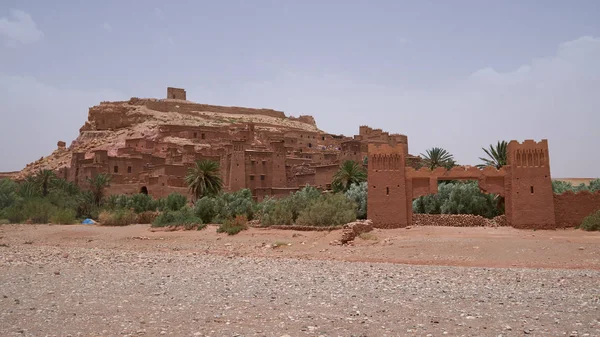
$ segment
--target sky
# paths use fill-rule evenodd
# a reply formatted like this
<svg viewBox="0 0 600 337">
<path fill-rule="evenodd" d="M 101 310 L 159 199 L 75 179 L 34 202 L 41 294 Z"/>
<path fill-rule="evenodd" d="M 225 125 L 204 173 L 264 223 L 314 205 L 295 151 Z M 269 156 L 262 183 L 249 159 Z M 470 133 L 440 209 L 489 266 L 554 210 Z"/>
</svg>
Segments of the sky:
<svg viewBox="0 0 600 337">
<path fill-rule="evenodd" d="M 132 97 L 166 97 L 166 86 L 186 88 L 188 99 L 199 103 L 279 109 L 292 116 L 314 115 L 319 128 L 329 133 L 355 135 L 361 124 L 409 136 L 409 152 L 417 155 L 436 145 L 453 153 L 459 164 L 476 165 L 484 154 L 482 148 L 501 140 L 549 139 L 552 177 L 600 177 L 600 21 L 600 0 L 509 0 L 499 1 L 477 0 L 397 0 L 359 1 L 348 0 L 158 1 L 111 0 L 91 1 L 1 0 L 0 11 L 0 171 L 12 171 L 51 153 L 60 139 L 70 144 L 87 118 L 88 108 L 102 101 L 126 100 Z"/>
</svg>

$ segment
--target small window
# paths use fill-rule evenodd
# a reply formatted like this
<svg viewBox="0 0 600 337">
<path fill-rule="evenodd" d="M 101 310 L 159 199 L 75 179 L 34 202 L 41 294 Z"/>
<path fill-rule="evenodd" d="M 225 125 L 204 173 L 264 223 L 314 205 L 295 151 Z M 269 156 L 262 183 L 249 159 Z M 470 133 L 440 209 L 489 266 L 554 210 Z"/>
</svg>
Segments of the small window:
<svg viewBox="0 0 600 337">
<path fill-rule="evenodd" d="M 532 186 L 530 186 L 530 191 L 532 195 L 534 192 L 534 187 Z"/>
<path fill-rule="evenodd" d="M 266 165 L 266 161 L 264 159 L 262 162 L 263 165 Z"/>
<path fill-rule="evenodd" d="M 325 136 L 323 136 L 322 138 L 323 142 L 325 140 Z"/>
<path fill-rule="evenodd" d="M 312 143 L 308 143 L 308 147 L 311 148 L 312 148 Z"/>
<path fill-rule="evenodd" d="M 254 175 L 250 175 L 250 180 L 253 181 L 254 179 Z"/>
<path fill-rule="evenodd" d="M 261 175 L 261 180 L 264 181 L 265 179 L 265 175 Z"/>
<path fill-rule="evenodd" d="M 389 187 L 386 187 L 386 195 L 389 195 Z"/>
<path fill-rule="evenodd" d="M 193 134 L 193 138 L 197 138 L 197 134 L 195 131 Z"/>
<path fill-rule="evenodd" d="M 127 169 L 128 173 L 132 173 L 132 167 L 130 166 L 129 165 Z"/>
<path fill-rule="evenodd" d="M 113 171 L 115 172 L 113 173 L 118 173 L 118 166 L 114 166 Z"/>
<path fill-rule="evenodd" d="M 201 135 L 201 139 L 205 139 L 205 135 L 203 132 Z"/>
</svg>

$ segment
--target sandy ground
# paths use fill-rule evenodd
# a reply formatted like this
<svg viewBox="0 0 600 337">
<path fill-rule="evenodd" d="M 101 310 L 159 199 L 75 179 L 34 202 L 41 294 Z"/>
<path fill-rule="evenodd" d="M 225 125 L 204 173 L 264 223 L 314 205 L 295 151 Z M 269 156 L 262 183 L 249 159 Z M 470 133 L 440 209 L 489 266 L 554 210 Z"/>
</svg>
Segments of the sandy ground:
<svg viewBox="0 0 600 337">
<path fill-rule="evenodd" d="M 351 246 L 335 246 L 329 244 L 340 237 L 341 231 L 315 232 L 251 228 L 234 236 L 216 233 L 216 226 L 210 226 L 200 231 L 153 232 L 149 225 L 136 225 L 124 227 L 105 227 L 90 225 L 61 226 L 57 225 L 0 225 L 0 244 L 69 247 L 99 248 L 157 252 L 205 253 L 234 256 L 289 257 L 304 259 L 324 259 L 369 262 L 386 262 L 407 264 L 461 266 L 498 267 L 559 268 L 600 269 L 600 233 L 570 229 L 541 231 L 527 230 L 518 230 L 508 227 L 457 228 L 451 227 L 413 227 L 409 229 L 374 230 L 366 239 L 357 238 Z"/>
<path fill-rule="evenodd" d="M 600 336 L 600 233 L 589 233 L 576 230 L 530 231 L 501 228 L 414 227 L 410 229 L 376 230 L 366 239 L 357 239 L 354 246 L 333 246 L 328 243 L 339 238 L 340 232 L 305 232 L 261 229 L 251 229 L 236 236 L 217 234 L 213 225 L 201 231 L 153 232 L 143 225 L 114 228 L 92 226 L 0 225 L 0 336 L 395 336 Z"/>
</svg>

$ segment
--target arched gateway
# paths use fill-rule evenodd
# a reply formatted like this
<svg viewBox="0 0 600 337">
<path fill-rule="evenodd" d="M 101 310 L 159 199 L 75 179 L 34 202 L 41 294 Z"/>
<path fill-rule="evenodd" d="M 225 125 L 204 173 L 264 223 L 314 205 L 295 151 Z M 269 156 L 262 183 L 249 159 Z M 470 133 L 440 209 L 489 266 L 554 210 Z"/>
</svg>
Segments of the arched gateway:
<svg viewBox="0 0 600 337">
<path fill-rule="evenodd" d="M 502 195 L 505 199 L 505 211 L 508 224 L 517 228 L 555 228 L 555 219 L 554 202 L 550 172 L 547 140 L 539 141 L 527 140 L 522 143 L 511 141 L 508 145 L 508 164 L 500 169 L 489 167 L 482 169 L 464 166 L 458 166 L 451 169 L 439 168 L 432 170 L 424 168 L 417 170 L 406 166 L 407 144 L 392 146 L 386 144 L 369 144 L 368 155 L 368 216 L 376 227 L 385 228 L 406 227 L 412 223 L 412 200 L 420 196 L 437 193 L 438 180 L 477 180 L 482 191 Z"/>
</svg>

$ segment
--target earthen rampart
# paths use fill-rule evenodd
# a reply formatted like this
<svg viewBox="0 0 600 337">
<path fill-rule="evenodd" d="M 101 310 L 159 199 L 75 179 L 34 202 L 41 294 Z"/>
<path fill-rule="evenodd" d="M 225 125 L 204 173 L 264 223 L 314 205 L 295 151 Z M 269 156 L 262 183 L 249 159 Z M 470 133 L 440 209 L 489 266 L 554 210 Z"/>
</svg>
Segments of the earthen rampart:
<svg viewBox="0 0 600 337">
<path fill-rule="evenodd" d="M 575 193 L 569 191 L 560 195 L 556 194 L 554 196 L 554 203 L 556 223 L 557 227 L 562 228 L 570 228 L 579 226 L 585 217 L 595 212 L 600 210 L 600 191 L 593 193 L 586 191 Z"/>
</svg>

